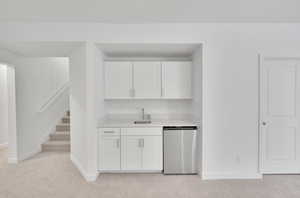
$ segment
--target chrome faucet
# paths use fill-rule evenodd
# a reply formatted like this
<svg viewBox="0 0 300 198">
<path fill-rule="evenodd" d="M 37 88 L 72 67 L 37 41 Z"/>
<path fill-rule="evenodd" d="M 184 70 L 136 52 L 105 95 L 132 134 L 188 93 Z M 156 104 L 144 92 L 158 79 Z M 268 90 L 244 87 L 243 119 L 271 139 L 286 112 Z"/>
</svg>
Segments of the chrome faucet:
<svg viewBox="0 0 300 198">
<path fill-rule="evenodd" d="M 141 109 L 142 113 L 142 120 L 145 120 L 145 112 L 144 108 Z"/>
<path fill-rule="evenodd" d="M 134 124 L 150 124 L 151 122 L 151 115 L 149 114 L 145 114 L 145 109 L 143 108 L 141 108 L 142 118 L 141 120 L 134 121 Z"/>
</svg>

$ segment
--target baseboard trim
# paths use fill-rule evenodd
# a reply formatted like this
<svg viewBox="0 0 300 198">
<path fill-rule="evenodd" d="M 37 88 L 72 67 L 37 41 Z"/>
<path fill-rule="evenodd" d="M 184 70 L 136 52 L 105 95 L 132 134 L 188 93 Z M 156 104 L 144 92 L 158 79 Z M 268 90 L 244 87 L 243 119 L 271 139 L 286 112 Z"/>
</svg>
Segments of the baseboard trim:
<svg viewBox="0 0 300 198">
<path fill-rule="evenodd" d="M 214 172 L 210 173 L 202 173 L 202 179 L 205 180 L 215 180 L 232 179 L 262 179 L 263 177 L 263 175 L 259 173 L 248 173 L 230 172 L 221 172 L 219 173 Z"/>
<path fill-rule="evenodd" d="M 10 164 L 17 164 L 18 163 L 18 159 L 13 157 L 9 157 L 7 162 Z"/>
<path fill-rule="evenodd" d="M 8 143 L 7 142 L 5 143 L 0 144 L 0 149 L 4 149 L 8 147 Z"/>
<path fill-rule="evenodd" d="M 80 164 L 78 159 L 71 154 L 70 157 L 71 160 L 76 167 L 79 171 L 80 173 L 84 178 L 87 182 L 91 182 L 96 181 L 96 180 L 98 177 L 99 173 L 97 172 L 94 174 L 87 173 L 83 168 L 81 164 L 81 162 Z"/>
<path fill-rule="evenodd" d="M 99 170 L 100 175 L 102 173 L 140 173 L 144 174 L 142 173 L 146 174 L 149 173 L 147 174 L 151 173 L 149 174 L 154 173 L 158 173 L 162 174 L 163 173 L 162 170 Z"/>
<path fill-rule="evenodd" d="M 20 157 L 18 161 L 22 161 L 32 157 L 37 154 L 41 152 L 42 150 L 40 145 L 39 147 L 34 150 L 31 151 L 24 154 Z"/>
</svg>

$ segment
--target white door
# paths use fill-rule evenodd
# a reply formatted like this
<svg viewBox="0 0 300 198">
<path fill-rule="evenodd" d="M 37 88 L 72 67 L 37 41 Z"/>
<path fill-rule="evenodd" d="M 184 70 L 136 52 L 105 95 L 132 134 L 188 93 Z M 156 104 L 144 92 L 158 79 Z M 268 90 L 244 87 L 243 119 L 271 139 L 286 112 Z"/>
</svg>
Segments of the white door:
<svg viewBox="0 0 300 198">
<path fill-rule="evenodd" d="M 141 170 L 142 168 L 142 137 L 140 136 L 122 136 L 122 170 Z"/>
<path fill-rule="evenodd" d="M 192 63 L 189 61 L 169 61 L 167 62 L 162 62 L 162 96 L 165 98 L 190 98 L 192 97 L 191 84 L 191 78 L 192 74 L 191 71 L 192 67 Z"/>
<path fill-rule="evenodd" d="M 162 152 L 163 154 L 162 147 L 162 136 L 144 136 L 143 141 L 142 147 L 143 151 L 143 169 L 146 170 L 162 170 L 162 158 L 163 160 Z"/>
<path fill-rule="evenodd" d="M 100 139 L 101 145 L 99 154 L 100 154 L 99 158 L 100 160 L 99 165 L 100 163 L 100 170 L 120 170 L 121 166 L 120 161 L 120 136 L 101 136 Z"/>
<path fill-rule="evenodd" d="M 116 98 L 131 98 L 133 93 L 133 83 L 132 78 L 133 80 L 132 71 L 132 63 L 130 62 L 118 61 L 113 62 L 107 61 L 105 63 L 105 98 L 111 99 Z"/>
<path fill-rule="evenodd" d="M 300 69 L 299 64 L 295 59 L 263 58 L 261 66 L 261 83 L 260 85 L 261 105 L 260 138 L 261 172 L 267 174 L 271 174 L 300 173 L 300 135 L 299 131 L 300 117 L 300 77 L 299 73 Z"/>
<path fill-rule="evenodd" d="M 134 74 L 134 96 L 137 98 L 160 98 L 161 96 L 161 62 L 145 61 L 143 62 L 134 62 L 134 68 L 133 66 Z"/>
</svg>

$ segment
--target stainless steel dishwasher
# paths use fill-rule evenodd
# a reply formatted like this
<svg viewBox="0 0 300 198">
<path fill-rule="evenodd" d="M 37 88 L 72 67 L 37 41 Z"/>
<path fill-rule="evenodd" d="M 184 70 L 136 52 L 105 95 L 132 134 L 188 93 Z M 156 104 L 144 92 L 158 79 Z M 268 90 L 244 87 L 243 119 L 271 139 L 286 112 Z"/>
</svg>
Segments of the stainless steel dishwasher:
<svg viewBox="0 0 300 198">
<path fill-rule="evenodd" d="M 169 126 L 163 128 L 164 140 L 164 174 L 197 174 L 197 141 L 196 143 L 197 137 L 197 127 L 193 126 Z"/>
</svg>

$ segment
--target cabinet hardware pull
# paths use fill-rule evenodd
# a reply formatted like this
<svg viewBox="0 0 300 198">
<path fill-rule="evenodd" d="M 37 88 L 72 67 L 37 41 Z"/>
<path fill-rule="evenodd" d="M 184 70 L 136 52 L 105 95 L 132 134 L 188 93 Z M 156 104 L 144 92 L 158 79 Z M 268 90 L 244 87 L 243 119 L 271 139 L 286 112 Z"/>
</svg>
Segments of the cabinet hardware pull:
<svg viewBox="0 0 300 198">
<path fill-rule="evenodd" d="M 117 139 L 116 142 L 116 147 L 119 148 L 120 148 L 120 139 Z"/>
<path fill-rule="evenodd" d="M 139 139 L 138 142 L 138 147 L 141 148 L 143 143 L 142 144 L 143 139 Z"/>
<path fill-rule="evenodd" d="M 130 97 L 135 97 L 135 89 L 133 88 L 132 87 L 129 91 Z"/>
<path fill-rule="evenodd" d="M 141 139 L 142 143 L 142 149 L 144 146 L 144 139 Z"/>
<path fill-rule="evenodd" d="M 104 131 L 104 133 L 114 133 L 114 131 Z"/>
</svg>

